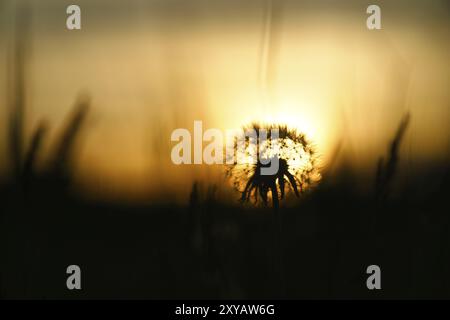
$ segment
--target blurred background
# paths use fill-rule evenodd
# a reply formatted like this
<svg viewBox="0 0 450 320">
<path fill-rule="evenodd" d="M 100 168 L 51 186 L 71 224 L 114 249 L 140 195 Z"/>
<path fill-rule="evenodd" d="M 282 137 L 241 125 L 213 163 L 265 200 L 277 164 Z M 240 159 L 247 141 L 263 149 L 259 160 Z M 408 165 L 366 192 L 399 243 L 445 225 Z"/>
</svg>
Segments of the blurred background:
<svg viewBox="0 0 450 320">
<path fill-rule="evenodd" d="M 450 146 L 449 65 L 449 6 L 447 1 L 377 1 L 382 13 L 382 30 L 369 31 L 366 27 L 366 9 L 371 1 L 281 1 L 191 0 L 77 1 L 82 13 L 82 30 L 66 30 L 66 9 L 71 1 L 1 1 L 0 5 L 0 117 L 0 154 L 5 155 L 7 150 L 8 89 L 13 85 L 12 66 L 17 30 L 17 8 L 27 9 L 25 80 L 24 144 L 27 144 L 37 122 L 44 118 L 52 126 L 42 148 L 46 149 L 59 132 L 55 127 L 62 122 L 80 93 L 88 93 L 92 99 L 92 108 L 87 121 L 87 130 L 76 156 L 76 185 L 86 196 L 135 202 L 168 193 L 185 203 L 193 180 L 222 182 L 221 168 L 205 166 L 174 166 L 170 159 L 170 133 L 177 128 L 193 129 L 193 120 L 202 120 L 204 128 L 234 129 L 253 121 L 283 122 L 306 133 L 316 145 L 325 167 L 339 144 L 341 155 L 359 174 L 374 173 L 378 156 L 387 152 L 386 143 L 394 133 L 403 114 L 408 111 L 413 115 L 401 150 L 404 172 L 412 172 L 440 163 L 448 163 Z M 2 156 L 0 160 L 1 176 L 8 175 L 8 157 Z"/>
</svg>

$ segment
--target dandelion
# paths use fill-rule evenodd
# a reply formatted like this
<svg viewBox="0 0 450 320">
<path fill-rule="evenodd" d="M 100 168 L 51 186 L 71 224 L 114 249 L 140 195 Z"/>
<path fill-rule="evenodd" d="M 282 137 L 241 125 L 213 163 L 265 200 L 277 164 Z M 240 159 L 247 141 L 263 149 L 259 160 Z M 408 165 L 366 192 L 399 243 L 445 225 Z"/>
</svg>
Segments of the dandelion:
<svg viewBox="0 0 450 320">
<path fill-rule="evenodd" d="M 317 167 L 317 156 L 313 147 L 303 134 L 294 129 L 289 129 L 286 125 L 274 124 L 262 125 L 255 123 L 243 128 L 245 132 L 256 132 L 256 139 L 252 139 L 248 136 L 245 136 L 241 149 L 236 142 L 233 148 L 237 159 L 246 159 L 246 161 L 237 161 L 227 166 L 227 175 L 231 180 L 236 189 L 241 193 L 241 202 L 249 202 L 252 198 L 256 205 L 260 197 L 265 206 L 271 198 L 273 208 L 278 208 L 280 200 L 284 199 L 287 192 L 293 192 L 297 197 L 309 187 L 321 179 Z M 272 174 L 263 174 L 263 170 L 269 167 L 273 161 L 278 161 L 278 170 Z M 251 157 L 256 154 L 256 159 Z"/>
</svg>

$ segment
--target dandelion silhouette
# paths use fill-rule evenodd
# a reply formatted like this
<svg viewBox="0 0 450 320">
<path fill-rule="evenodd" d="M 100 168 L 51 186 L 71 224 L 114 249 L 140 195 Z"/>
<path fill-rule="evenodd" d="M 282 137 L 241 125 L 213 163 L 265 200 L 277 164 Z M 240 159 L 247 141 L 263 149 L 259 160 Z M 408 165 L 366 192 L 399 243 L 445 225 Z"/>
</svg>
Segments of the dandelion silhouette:
<svg viewBox="0 0 450 320">
<path fill-rule="evenodd" d="M 263 125 L 254 123 L 243 128 L 245 132 L 255 132 L 256 138 L 246 135 L 240 148 L 238 143 L 234 144 L 234 155 L 237 161 L 227 166 L 227 175 L 231 180 L 236 189 L 241 193 L 241 202 L 249 202 L 253 198 L 255 205 L 261 198 L 263 205 L 267 205 L 270 198 L 274 208 L 278 208 L 280 200 L 284 199 L 287 192 L 291 191 L 298 197 L 305 190 L 321 178 L 317 168 L 317 158 L 315 150 L 303 134 L 294 129 L 289 129 L 286 125 L 274 124 Z M 263 174 L 263 169 L 270 167 L 274 160 L 278 162 L 278 170 L 272 174 Z M 286 185 L 290 186 L 286 192 Z"/>
</svg>

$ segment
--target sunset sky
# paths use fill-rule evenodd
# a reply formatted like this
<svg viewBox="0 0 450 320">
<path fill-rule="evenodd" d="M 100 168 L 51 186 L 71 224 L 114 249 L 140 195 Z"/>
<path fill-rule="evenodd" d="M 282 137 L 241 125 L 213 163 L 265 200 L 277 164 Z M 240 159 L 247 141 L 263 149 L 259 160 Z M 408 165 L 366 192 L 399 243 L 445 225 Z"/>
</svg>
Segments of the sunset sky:
<svg viewBox="0 0 450 320">
<path fill-rule="evenodd" d="M 178 127 L 193 130 L 193 120 L 202 120 L 204 128 L 234 129 L 253 121 L 284 123 L 305 133 L 316 145 L 325 167 L 337 143 L 342 141 L 344 154 L 358 171 L 373 171 L 379 156 L 384 154 L 402 116 L 409 110 L 412 118 L 401 151 L 402 159 L 413 169 L 428 164 L 448 162 L 450 151 L 450 34 L 449 23 L 450 7 L 447 1 L 376 1 L 382 11 L 382 30 L 367 30 L 366 23 L 368 1 L 276 1 L 278 13 L 272 34 L 273 51 L 268 59 L 264 50 L 267 1 L 206 0 L 202 1 L 161 0 L 147 1 L 75 1 L 82 9 L 82 30 L 67 31 L 65 8 L 74 1 L 29 1 L 31 17 L 29 35 L 30 39 L 26 73 L 26 144 L 39 121 L 44 118 L 49 122 L 51 133 L 45 145 L 47 151 L 60 131 L 79 93 L 88 93 L 92 99 L 92 107 L 77 155 L 77 183 L 87 194 L 135 200 L 154 194 L 175 194 L 183 200 L 195 179 L 219 184 L 222 179 L 221 168 L 204 166 L 174 166 L 170 160 L 171 132 Z M 0 171 L 4 177 L 8 173 L 7 134 L 9 69 L 14 39 L 14 3 L 25 2 L 1 0 L 0 6 Z"/>
</svg>

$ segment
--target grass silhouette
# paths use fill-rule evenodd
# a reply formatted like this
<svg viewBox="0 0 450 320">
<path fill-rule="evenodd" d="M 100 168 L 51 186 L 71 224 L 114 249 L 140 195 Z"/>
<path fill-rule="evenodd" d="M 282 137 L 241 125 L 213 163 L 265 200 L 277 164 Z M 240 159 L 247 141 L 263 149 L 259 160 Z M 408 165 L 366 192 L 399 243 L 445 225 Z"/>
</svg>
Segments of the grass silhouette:
<svg viewBox="0 0 450 320">
<path fill-rule="evenodd" d="M 385 163 L 383 158 L 379 159 L 376 176 L 376 197 L 378 201 L 383 201 L 388 195 L 390 184 L 391 184 L 397 169 L 399 156 L 399 148 L 405 132 L 408 126 L 410 119 L 410 115 L 408 112 L 403 118 L 400 123 L 396 133 L 390 145 L 389 151 L 389 155 L 387 160 Z"/>
</svg>

